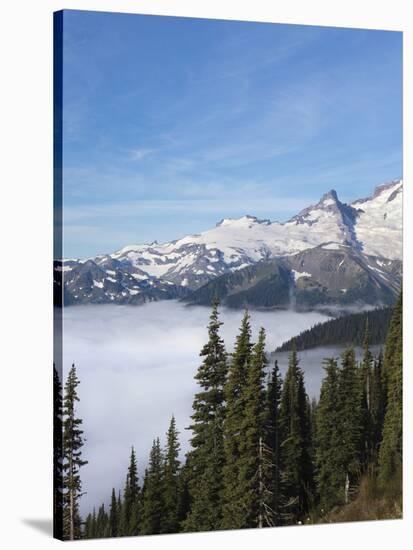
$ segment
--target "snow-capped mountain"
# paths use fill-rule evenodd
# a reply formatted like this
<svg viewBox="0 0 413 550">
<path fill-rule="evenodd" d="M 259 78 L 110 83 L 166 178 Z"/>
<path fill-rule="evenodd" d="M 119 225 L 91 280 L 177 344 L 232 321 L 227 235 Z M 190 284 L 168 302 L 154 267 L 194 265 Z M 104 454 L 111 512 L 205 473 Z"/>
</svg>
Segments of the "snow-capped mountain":
<svg viewBox="0 0 413 550">
<path fill-rule="evenodd" d="M 401 259 L 402 249 L 402 181 L 393 181 L 376 188 L 372 196 L 355 201 L 348 205 L 341 202 L 334 190 L 329 191 L 317 203 L 306 208 L 285 223 L 259 219 L 249 215 L 236 219 L 222 219 L 215 227 L 196 235 L 190 235 L 178 240 L 160 244 L 156 243 L 127 246 L 111 254 L 85 260 L 65 260 L 56 266 L 63 285 L 66 303 L 103 302 L 141 303 L 147 300 L 181 297 L 199 289 L 214 279 L 274 258 L 293 256 L 329 242 L 347 246 L 363 254 L 391 260 Z"/>
<path fill-rule="evenodd" d="M 222 303 L 231 307 L 240 307 L 279 308 L 292 307 L 303 310 L 315 307 L 347 306 L 354 305 L 362 306 L 389 305 L 393 303 L 400 287 L 402 272 L 401 260 L 392 260 L 366 255 L 351 246 L 331 242 L 288 256 L 284 256 L 261 262 L 214 279 L 188 296 L 188 302 L 201 305 L 209 305 L 215 298 L 219 298 Z"/>
</svg>

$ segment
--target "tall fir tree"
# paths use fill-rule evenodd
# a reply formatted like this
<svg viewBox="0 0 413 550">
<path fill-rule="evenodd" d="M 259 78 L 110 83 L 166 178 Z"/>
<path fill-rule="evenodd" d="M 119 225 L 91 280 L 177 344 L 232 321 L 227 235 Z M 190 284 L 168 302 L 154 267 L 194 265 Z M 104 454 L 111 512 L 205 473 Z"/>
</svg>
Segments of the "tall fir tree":
<svg viewBox="0 0 413 550">
<path fill-rule="evenodd" d="M 271 469 L 271 454 L 264 437 L 265 412 L 266 398 L 264 386 L 265 371 L 267 364 L 265 349 L 265 332 L 262 327 L 259 334 L 258 342 L 253 348 L 244 391 L 244 413 L 241 425 L 242 438 L 240 442 L 239 475 L 238 482 L 243 491 L 242 500 L 243 517 L 242 522 L 242 527 L 261 527 L 273 525 L 273 510 L 271 506 L 272 492 L 271 482 L 268 478 L 267 472 Z"/>
<path fill-rule="evenodd" d="M 133 446 L 132 445 L 130 459 L 126 479 L 121 516 L 120 534 L 123 536 L 133 536 L 138 534 L 140 517 L 140 492 L 137 468 L 136 454 Z"/>
<path fill-rule="evenodd" d="M 313 469 L 311 461 L 311 431 L 309 415 L 309 403 L 304 384 L 303 372 L 299 366 L 297 354 L 295 349 L 290 353 L 288 368 L 284 382 L 280 406 L 280 438 L 281 464 L 280 477 L 282 490 L 281 515 L 284 523 L 290 523 L 294 524 L 300 522 L 309 508 L 313 498 Z"/>
<path fill-rule="evenodd" d="M 403 374 L 402 370 L 403 354 L 403 320 L 402 293 L 401 293 L 395 306 L 386 341 L 384 359 L 384 376 L 386 384 L 387 400 L 387 406 L 384 421 L 383 436 L 379 452 L 379 483 L 384 487 L 391 482 L 401 494 L 402 480 L 402 420 Z"/>
<path fill-rule="evenodd" d="M 53 529 L 54 537 L 60 539 L 63 537 L 63 508 L 64 504 L 63 481 L 63 463 L 64 459 L 63 454 L 63 403 L 62 386 L 59 374 L 54 364 L 53 367 Z"/>
<path fill-rule="evenodd" d="M 188 461 L 187 459 L 181 468 L 179 473 L 178 484 L 178 509 L 177 513 L 178 519 L 179 531 L 185 530 L 185 521 L 189 514 L 191 505 L 191 498 L 189 488 L 190 473 L 190 469 L 188 465 Z"/>
<path fill-rule="evenodd" d="M 264 418 L 264 441 L 265 447 L 269 452 L 267 467 L 264 470 L 265 482 L 265 487 L 271 487 L 272 497 L 267 509 L 267 524 L 279 525 L 281 523 L 279 506 L 281 498 L 280 485 L 280 425 L 279 427 L 280 404 L 282 388 L 282 381 L 280 371 L 276 360 L 274 366 L 269 375 L 266 391 L 265 420 Z"/>
<path fill-rule="evenodd" d="M 222 506 L 221 495 L 223 487 L 224 448 L 223 437 L 223 426 L 225 414 L 225 404 L 224 387 L 227 375 L 227 356 L 222 338 L 219 333 L 222 323 L 219 319 L 218 302 L 214 302 L 208 328 L 208 341 L 201 350 L 200 355 L 203 359 L 195 378 L 200 388 L 194 397 L 191 429 L 192 433 L 191 445 L 192 449 L 188 455 L 185 476 L 182 480 L 185 484 L 180 497 L 185 498 L 185 486 L 187 489 L 186 504 L 191 503 L 189 512 L 183 524 L 183 530 L 188 531 L 206 531 L 220 528 L 222 520 Z M 185 500 L 181 500 L 181 506 L 185 506 Z"/>
<path fill-rule="evenodd" d="M 93 518 L 91 513 L 89 513 L 86 518 L 84 525 L 84 529 L 83 536 L 82 538 L 87 539 L 92 539 L 93 537 Z"/>
<path fill-rule="evenodd" d="M 75 365 L 73 364 L 69 372 L 65 386 L 65 390 L 63 416 L 64 420 L 63 425 L 63 468 L 64 472 L 63 481 L 64 502 L 63 519 L 63 535 L 65 539 L 72 540 L 77 539 L 81 537 L 80 519 L 78 506 L 79 500 L 82 495 L 82 485 L 80 475 L 80 468 L 87 463 L 82 457 L 82 448 L 84 443 L 82 426 L 82 419 L 78 418 L 76 414 L 76 404 L 79 400 L 77 389 L 80 383 L 77 374 Z"/>
<path fill-rule="evenodd" d="M 96 531 L 95 538 L 105 538 L 109 536 L 109 519 L 107 514 L 105 508 L 104 504 L 102 504 L 98 511 L 96 522 Z"/>
<path fill-rule="evenodd" d="M 343 499 L 346 504 L 349 500 L 351 492 L 357 485 L 362 470 L 361 453 L 363 437 L 360 378 L 357 368 L 354 349 L 350 347 L 343 352 L 341 360 L 341 367 L 339 381 L 339 391 L 337 407 L 340 411 L 341 416 L 340 425 L 340 432 L 341 444 L 337 451 L 340 463 L 345 476 L 343 486 Z"/>
<path fill-rule="evenodd" d="M 339 371 L 336 360 L 332 358 L 324 361 L 325 376 L 322 383 L 319 402 L 316 409 L 315 418 L 316 429 L 315 442 L 316 483 L 320 502 L 320 507 L 324 511 L 331 509 L 335 505 L 343 503 L 344 497 L 343 488 L 345 484 L 346 474 L 342 466 L 340 448 L 342 444 L 340 426 L 342 418 L 342 413 L 338 407 L 339 397 Z"/>
<path fill-rule="evenodd" d="M 120 510 L 118 508 L 118 501 L 116 497 L 115 489 L 113 488 L 112 490 L 110 506 L 109 517 L 109 537 L 117 537 L 120 535 L 119 522 L 119 515 Z"/>
<path fill-rule="evenodd" d="M 362 471 L 366 471 L 368 467 L 372 465 L 374 444 L 373 439 L 373 428 L 371 410 L 372 402 L 372 398 L 371 394 L 372 390 L 373 364 L 373 356 L 369 347 L 369 325 L 367 316 L 366 320 L 363 347 L 363 355 L 359 369 L 360 385 L 360 393 L 361 401 L 360 406 L 361 424 L 360 459 Z"/>
<path fill-rule="evenodd" d="M 176 427 L 176 422 L 174 416 L 172 416 L 167 434 L 167 443 L 165 453 L 164 491 L 164 516 L 162 524 L 162 533 L 175 533 L 179 531 L 179 520 L 178 516 L 179 496 L 179 485 L 180 465 L 179 456 L 180 446 L 178 438 L 179 434 Z"/>
<path fill-rule="evenodd" d="M 383 384 L 383 355 L 381 350 L 379 354 L 374 360 L 372 373 L 371 396 L 371 411 L 372 433 L 372 461 L 375 467 L 377 468 L 379 447 L 381 442 L 383 429 L 386 399 Z"/>
<path fill-rule="evenodd" d="M 240 470 L 241 448 L 243 436 L 242 429 L 245 412 L 245 389 L 248 372 L 251 362 L 251 352 L 252 348 L 250 318 L 248 311 L 245 311 L 240 330 L 236 340 L 235 348 L 230 363 L 227 381 L 225 386 L 226 414 L 224 424 L 224 441 L 225 463 L 223 471 L 224 478 L 223 497 L 223 511 L 222 528 L 227 529 L 245 527 L 245 515 L 243 493 L 245 487 L 240 485 Z"/>
<path fill-rule="evenodd" d="M 162 533 L 162 528 L 165 508 L 164 501 L 164 475 L 165 469 L 163 453 L 160 444 L 159 437 L 153 443 L 149 459 L 149 464 L 145 481 L 143 500 L 143 507 L 141 517 L 140 533 L 144 535 L 157 534 Z"/>
</svg>

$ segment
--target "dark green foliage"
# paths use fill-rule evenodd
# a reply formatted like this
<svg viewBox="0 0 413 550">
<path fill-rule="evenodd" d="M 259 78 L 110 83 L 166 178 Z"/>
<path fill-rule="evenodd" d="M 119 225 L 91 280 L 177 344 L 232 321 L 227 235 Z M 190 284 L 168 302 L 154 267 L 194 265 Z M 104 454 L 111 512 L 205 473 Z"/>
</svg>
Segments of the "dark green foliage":
<svg viewBox="0 0 413 550">
<path fill-rule="evenodd" d="M 63 403 L 62 386 L 59 375 L 54 364 L 53 364 L 53 529 L 54 537 L 61 539 L 63 536 L 63 461 Z"/>
<path fill-rule="evenodd" d="M 164 453 L 158 438 L 153 443 L 141 490 L 139 486 L 135 453 L 132 447 L 123 498 L 112 490 L 108 514 L 102 504 L 97 513 L 89 514 L 84 522 L 83 537 L 87 538 L 272 526 L 308 522 L 317 517 L 340 517 L 340 510 L 357 510 L 367 498 L 366 487 L 373 487 L 376 497 L 392 489 L 394 502 L 400 509 L 402 452 L 402 304 L 400 298 L 391 321 L 384 356 L 373 357 L 370 351 L 370 336 L 374 329 L 369 311 L 369 324 L 364 326 L 364 352 L 360 364 L 356 365 L 354 349 L 350 346 L 342 353 L 340 367 L 334 358 L 324 360 L 325 375 L 318 400 L 309 401 L 296 350 L 290 352 L 288 369 L 282 384 L 277 362 L 267 375 L 267 358 L 265 352 L 265 330 L 261 329 L 257 343 L 252 345 L 249 313 L 245 312 L 233 353 L 228 361 L 223 341 L 219 333 L 218 303 L 214 303 L 208 329 L 208 341 L 201 351 L 202 362 L 195 377 L 200 387 L 193 403 L 191 448 L 182 467 L 179 461 L 179 435 L 172 415 Z M 74 539 L 81 535 L 78 501 L 81 495 L 79 468 L 83 463 L 80 452 L 82 442 L 81 420 L 75 418 L 74 404 L 78 400 L 76 390 L 79 382 L 73 365 L 65 389 L 64 418 L 65 526 L 72 518 Z M 70 515 L 68 460 L 70 448 L 74 457 L 72 481 L 74 505 Z"/>
<path fill-rule="evenodd" d="M 140 491 L 138 478 L 136 458 L 134 449 L 132 446 L 130 458 L 130 461 L 126 478 L 121 514 L 120 531 L 119 535 L 126 536 L 130 536 L 137 535 L 139 530 L 140 512 Z"/>
<path fill-rule="evenodd" d="M 95 538 L 105 538 L 110 536 L 109 519 L 107 512 L 106 514 L 104 503 L 99 508 L 96 520 L 96 529 Z"/>
<path fill-rule="evenodd" d="M 263 439 L 265 452 L 267 457 L 267 463 L 264 469 L 265 486 L 272 494 L 266 505 L 267 524 L 280 525 L 280 515 L 279 504 L 281 500 L 280 479 L 280 428 L 279 426 L 280 404 L 282 388 L 282 381 L 277 361 L 275 361 L 273 369 L 269 376 L 266 392 L 266 396 Z"/>
<path fill-rule="evenodd" d="M 64 500 L 63 521 L 63 535 L 65 539 L 73 540 L 80 538 L 81 534 L 80 525 L 80 519 L 78 511 L 78 504 L 79 500 L 82 495 L 82 487 L 80 475 L 80 468 L 88 462 L 81 458 L 81 450 L 83 446 L 83 431 L 81 428 L 82 420 L 76 416 L 76 402 L 79 400 L 77 392 L 77 388 L 80 382 L 77 376 L 75 365 L 71 366 L 65 386 L 64 406 L 63 413 L 64 417 L 63 428 L 63 468 L 64 472 L 63 481 Z"/>
<path fill-rule="evenodd" d="M 116 496 L 115 490 L 113 487 L 112 491 L 110 507 L 109 518 L 109 537 L 115 537 L 120 536 L 120 517 L 121 509 L 118 503 Z"/>
<path fill-rule="evenodd" d="M 173 533 L 179 531 L 178 505 L 179 507 L 179 485 L 180 463 L 178 458 L 180 449 L 178 437 L 178 433 L 174 416 L 172 416 L 169 428 L 167 434 L 167 442 L 165 454 L 164 489 L 164 515 L 162 525 L 162 533 Z"/>
<path fill-rule="evenodd" d="M 372 464 L 376 467 L 378 460 L 378 452 L 382 437 L 386 400 L 383 382 L 383 355 L 381 351 L 377 358 L 374 359 L 372 374 L 371 389 L 371 399 L 370 410 L 372 426 Z"/>
<path fill-rule="evenodd" d="M 257 344 L 253 348 L 244 391 L 244 408 L 241 426 L 242 437 L 240 441 L 239 476 L 238 485 L 243 488 L 242 503 L 243 514 L 242 527 L 262 527 L 274 524 L 271 508 L 272 488 L 271 483 L 267 484 L 268 480 L 265 472 L 270 466 L 271 457 L 268 449 L 265 445 L 264 434 L 266 396 L 264 388 L 264 379 L 267 360 L 265 353 L 265 331 L 261 328 Z"/>
<path fill-rule="evenodd" d="M 89 513 L 86 518 L 84 526 L 83 538 L 85 539 L 89 539 L 94 538 L 93 535 L 93 519 L 92 514 Z"/>
<path fill-rule="evenodd" d="M 374 443 L 373 438 L 373 432 L 374 430 L 371 409 L 372 404 L 371 399 L 373 372 L 373 356 L 369 348 L 370 333 L 369 332 L 369 321 L 367 316 L 366 320 L 364 341 L 363 344 L 363 355 L 359 369 L 361 402 L 360 404 L 361 438 L 360 459 L 362 471 L 366 471 L 371 464 L 373 456 Z"/>
<path fill-rule="evenodd" d="M 283 522 L 293 524 L 301 521 L 308 510 L 313 498 L 313 469 L 311 461 L 311 428 L 309 414 L 309 404 L 304 385 L 303 373 L 298 364 L 297 352 L 293 350 L 290 355 L 288 368 L 284 382 L 280 406 L 280 450 L 281 454 L 280 473 L 282 500 L 280 504 L 280 510 Z"/>
<path fill-rule="evenodd" d="M 403 347 L 402 336 L 403 330 L 402 307 L 402 293 L 399 298 L 394 310 L 385 347 L 384 362 L 384 377 L 387 394 L 387 407 L 385 415 L 382 440 L 379 453 L 379 480 L 383 487 L 390 481 L 397 478 L 401 489 L 402 467 L 402 396 L 403 390 L 402 386 L 403 378 L 402 368 L 403 354 Z"/>
<path fill-rule="evenodd" d="M 366 320 L 369 319 L 369 345 L 384 344 L 393 308 L 387 307 L 366 312 L 351 314 L 347 315 L 318 324 L 283 343 L 276 351 L 291 351 L 294 344 L 297 350 L 309 349 L 320 346 L 339 345 L 346 345 L 360 346 L 364 344 Z"/>
<path fill-rule="evenodd" d="M 345 475 L 345 481 L 343 487 L 344 502 L 348 501 L 350 494 L 358 480 L 360 475 L 362 466 L 361 462 L 362 430 L 362 418 L 359 376 L 356 364 L 354 350 L 353 348 L 349 348 L 342 353 L 341 367 L 339 381 L 339 390 L 337 407 L 341 414 L 340 431 L 341 444 L 337 451 L 339 461 Z"/>
<path fill-rule="evenodd" d="M 160 446 L 159 437 L 153 443 L 149 459 L 149 466 L 147 471 L 147 475 L 145 479 L 143 499 L 143 507 L 141 519 L 140 533 L 144 535 L 156 534 L 162 532 L 162 528 L 165 509 L 164 492 L 164 478 L 165 466 L 163 453 Z"/>
<path fill-rule="evenodd" d="M 97 529 L 97 520 L 95 508 L 94 507 L 93 512 L 94 513 L 89 513 L 87 517 L 84 526 L 83 538 L 88 539 L 98 538 Z"/>
<path fill-rule="evenodd" d="M 227 306 L 239 308 L 248 305 L 265 308 L 276 307 L 285 307 L 289 305 L 290 299 L 290 271 L 276 259 L 266 262 L 260 262 L 254 265 L 217 277 L 191 293 L 188 299 L 192 304 L 209 305 L 217 298 Z"/>
<path fill-rule="evenodd" d="M 338 504 L 342 503 L 344 499 L 344 493 L 343 488 L 345 484 L 346 474 L 343 469 L 339 450 L 342 444 L 341 435 L 341 427 L 342 415 L 338 407 L 339 397 L 339 370 L 335 359 L 327 359 L 323 362 L 326 374 L 321 387 L 320 398 L 315 415 L 315 445 L 316 481 L 320 502 L 321 509 L 327 510 Z"/>
<path fill-rule="evenodd" d="M 178 523 L 179 527 L 178 531 L 184 530 L 185 524 L 185 519 L 188 518 L 191 508 L 191 500 L 189 488 L 190 474 L 190 469 L 186 461 L 180 470 L 178 480 L 178 505 L 177 509 Z"/>
<path fill-rule="evenodd" d="M 188 515 L 183 525 L 185 531 L 212 530 L 220 528 L 222 517 L 222 509 L 221 494 L 223 486 L 223 475 L 224 455 L 223 440 L 224 404 L 224 386 L 227 374 L 227 357 L 223 341 L 219 333 L 221 323 L 218 316 L 218 303 L 214 303 L 208 329 L 208 341 L 201 351 L 200 356 L 204 359 L 195 377 L 200 388 L 194 399 L 191 429 L 193 435 L 191 441 L 192 448 L 188 457 L 181 495 L 181 507 L 190 499 L 191 507 Z"/>
<path fill-rule="evenodd" d="M 225 386 L 225 395 L 227 406 L 224 427 L 224 448 L 225 454 L 222 528 L 241 528 L 246 527 L 245 520 L 244 497 L 245 486 L 240 483 L 240 464 L 244 434 L 241 430 L 244 418 L 246 401 L 245 400 L 245 390 L 248 372 L 251 362 L 251 335 L 250 318 L 247 310 L 243 318 L 240 331 L 236 341 L 235 349 L 230 363 L 227 382 Z"/>
</svg>

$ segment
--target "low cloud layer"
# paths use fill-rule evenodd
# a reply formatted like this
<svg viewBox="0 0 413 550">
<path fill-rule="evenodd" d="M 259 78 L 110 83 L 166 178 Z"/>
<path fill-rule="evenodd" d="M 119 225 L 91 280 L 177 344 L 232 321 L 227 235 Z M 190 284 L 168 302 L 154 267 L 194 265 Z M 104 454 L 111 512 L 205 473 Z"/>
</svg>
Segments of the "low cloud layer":
<svg viewBox="0 0 413 550">
<path fill-rule="evenodd" d="M 85 513 L 109 498 L 112 487 L 123 489 L 131 444 L 136 448 L 140 479 L 142 479 L 152 441 L 158 435 L 163 442 L 171 414 L 175 415 L 182 445 L 182 455 L 187 450 L 190 432 L 184 428 L 189 425 L 193 396 L 197 388 L 193 377 L 200 362 L 199 352 L 206 340 L 210 309 L 203 307 L 189 307 L 176 302 L 158 302 L 139 307 L 127 306 L 76 306 L 65 309 L 63 350 L 64 377 L 72 363 L 76 364 L 81 383 L 79 387 L 80 402 L 78 406 L 79 415 L 83 418 L 86 441 L 83 455 L 90 463 L 82 469 L 83 489 L 88 492 L 81 499 L 81 511 Z M 327 318 L 320 313 L 299 313 L 288 311 L 274 312 L 251 312 L 253 337 L 257 338 L 259 327 L 264 326 L 267 332 L 267 350 L 272 350 L 292 336 Z M 229 352 L 232 348 L 244 312 L 224 309 L 221 316 L 223 322 L 222 333 Z M 310 385 L 311 391 L 317 391 L 321 370 L 317 369 L 318 375 Z"/>
</svg>

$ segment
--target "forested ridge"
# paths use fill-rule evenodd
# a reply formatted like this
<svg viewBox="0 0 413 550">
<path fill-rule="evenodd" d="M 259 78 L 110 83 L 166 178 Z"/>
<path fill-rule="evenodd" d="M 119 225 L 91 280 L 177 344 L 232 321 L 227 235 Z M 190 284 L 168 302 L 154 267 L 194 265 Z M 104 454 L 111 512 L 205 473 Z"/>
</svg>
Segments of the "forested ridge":
<svg viewBox="0 0 413 550">
<path fill-rule="evenodd" d="M 78 378 L 75 365 L 70 369 L 64 389 L 55 370 L 55 536 L 65 539 L 96 538 L 240 528 L 257 528 L 350 519 L 372 519 L 401 516 L 402 466 L 402 299 L 401 294 L 392 314 L 383 354 L 373 356 L 370 350 L 373 322 L 371 316 L 364 326 L 362 360 L 357 362 L 351 345 L 344 351 L 340 359 L 326 358 L 324 362 L 325 373 L 318 401 L 310 401 L 306 392 L 304 375 L 296 348 L 291 350 L 287 373 L 282 381 L 277 362 L 269 365 L 265 345 L 265 330 L 261 329 L 257 342 L 252 342 L 249 312 L 245 312 L 233 351 L 228 353 L 221 335 L 218 303 L 213 305 L 208 328 L 208 340 L 200 352 L 201 361 L 196 376 L 198 390 L 194 397 L 190 428 L 192 435 L 190 448 L 184 460 L 180 460 L 179 432 L 172 414 L 164 441 L 154 438 L 146 470 L 140 474 L 133 446 L 123 488 L 108 488 L 109 505 L 102 504 L 82 519 L 79 512 L 79 501 L 82 495 L 81 477 L 83 436 L 82 421 L 76 414 Z M 369 498 L 360 512 L 360 500 Z"/>
<path fill-rule="evenodd" d="M 363 345 L 366 322 L 369 324 L 369 344 L 374 345 L 383 344 L 386 338 L 393 309 L 389 307 L 386 307 L 357 313 L 348 314 L 323 322 L 319 323 L 295 336 L 287 341 L 277 348 L 277 352 L 291 351 L 294 348 L 299 351 L 313 348 L 321 346 L 346 345 L 361 346 Z"/>
</svg>

